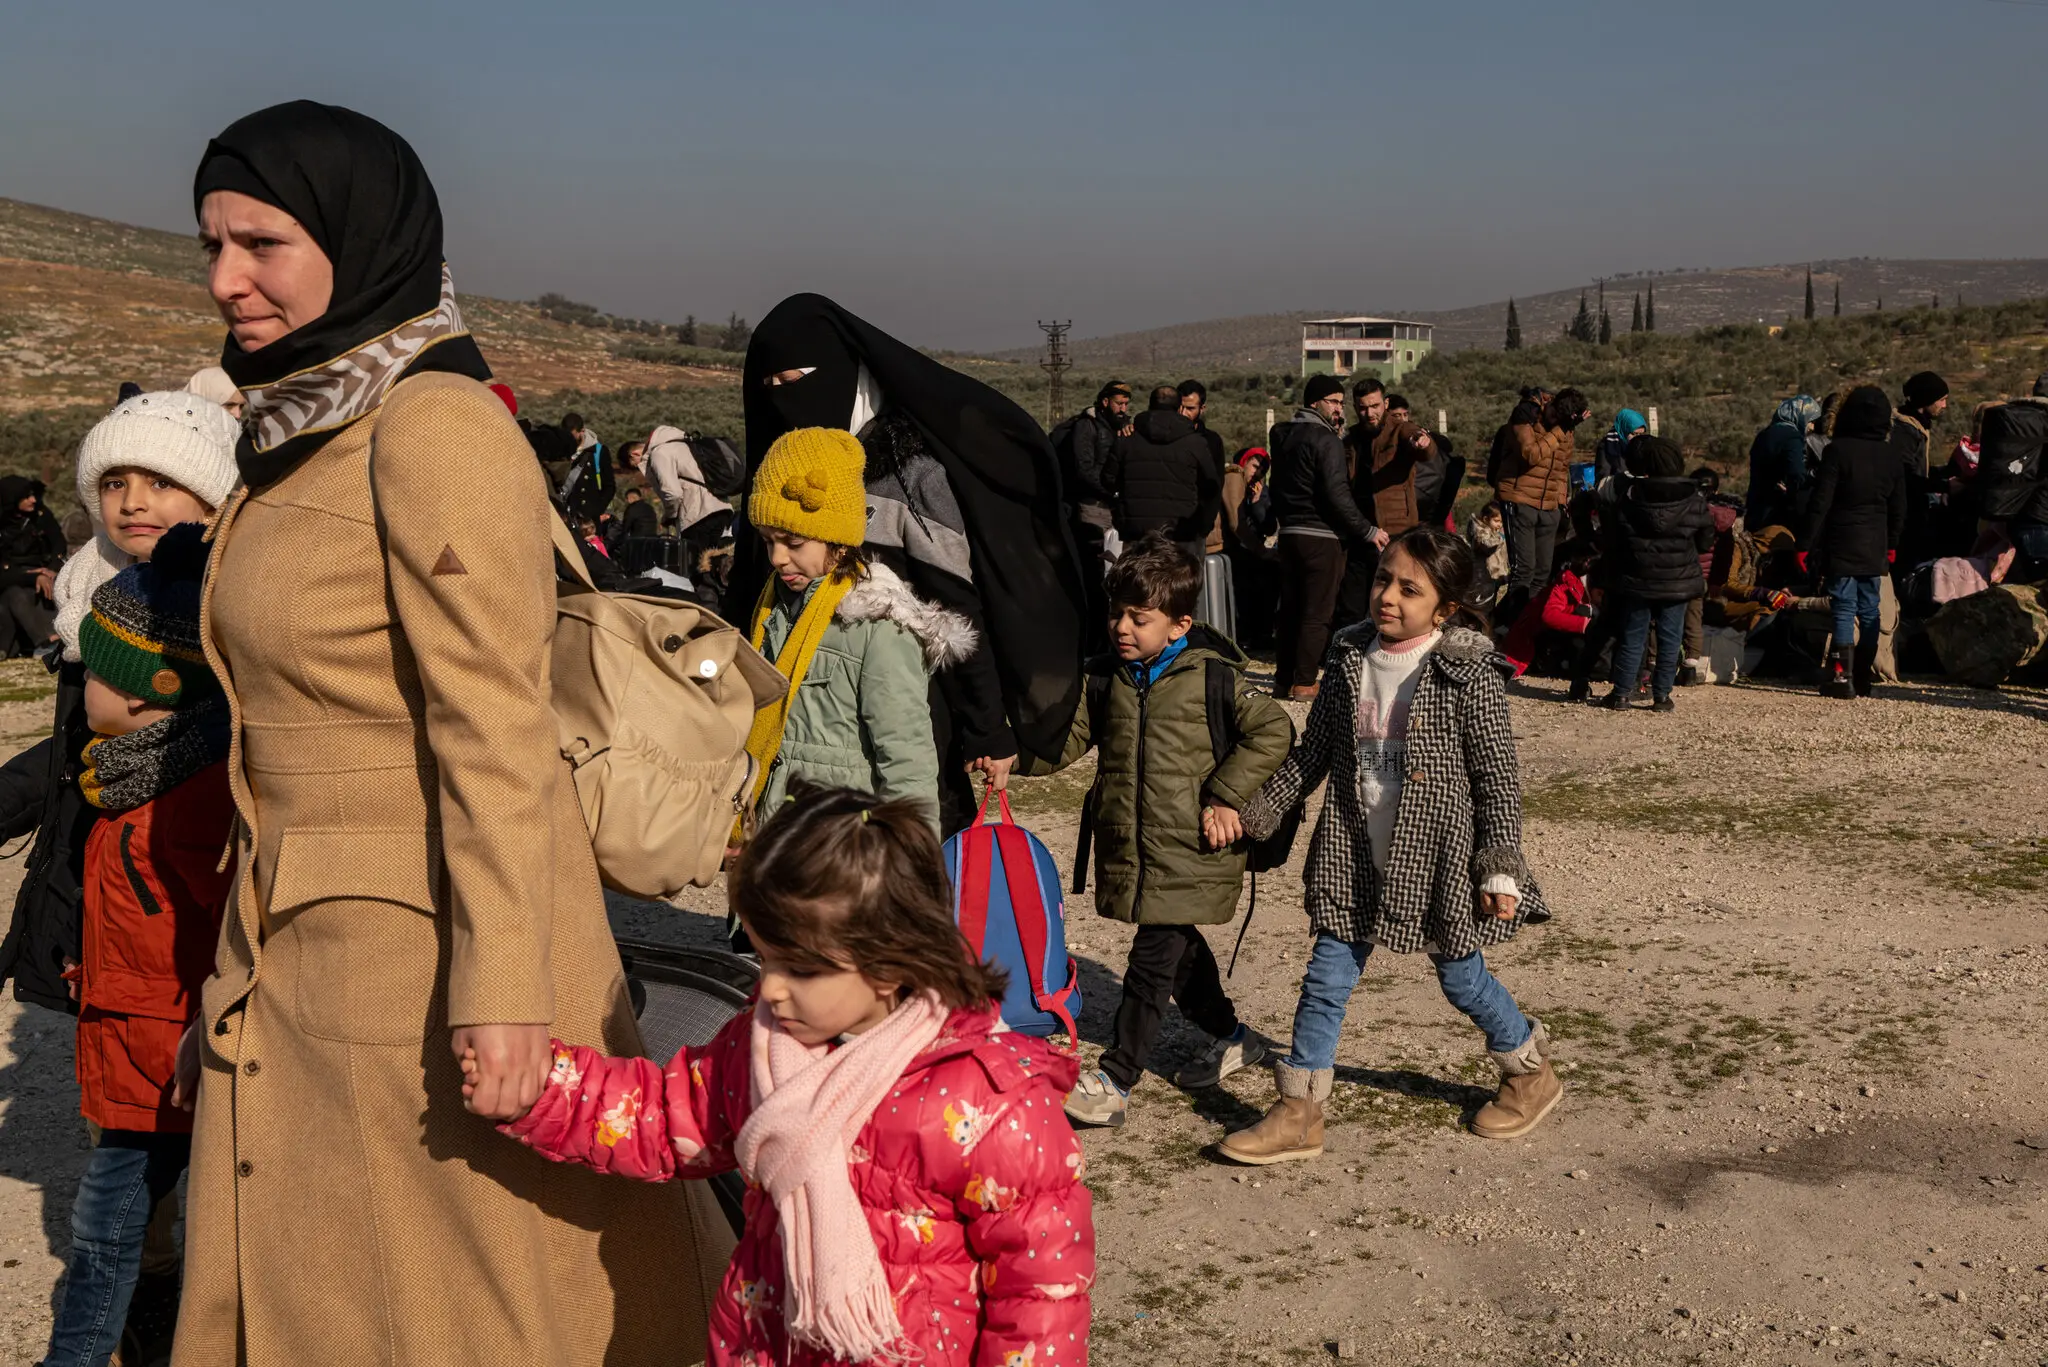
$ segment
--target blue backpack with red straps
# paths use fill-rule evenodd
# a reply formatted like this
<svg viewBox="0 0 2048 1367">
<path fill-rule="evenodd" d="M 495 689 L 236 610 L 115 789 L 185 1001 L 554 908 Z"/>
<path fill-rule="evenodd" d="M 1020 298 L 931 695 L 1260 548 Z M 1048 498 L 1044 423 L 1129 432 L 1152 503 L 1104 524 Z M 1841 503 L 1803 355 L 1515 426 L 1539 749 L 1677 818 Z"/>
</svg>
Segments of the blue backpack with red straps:
<svg viewBox="0 0 2048 1367">
<path fill-rule="evenodd" d="M 1000 1017 L 1015 1032 L 1042 1037 L 1063 1029 L 1074 1047 L 1078 1046 L 1075 1018 L 1083 1006 L 1077 967 L 1067 949 L 1064 931 L 1062 877 L 1051 853 L 1035 836 L 1014 822 L 1006 793 L 993 791 L 985 798 L 973 824 L 946 840 L 943 853 L 953 889 L 955 922 L 977 956 L 1003 969 L 1008 979 Z M 999 821 L 985 824 L 990 801 L 999 800 Z"/>
</svg>

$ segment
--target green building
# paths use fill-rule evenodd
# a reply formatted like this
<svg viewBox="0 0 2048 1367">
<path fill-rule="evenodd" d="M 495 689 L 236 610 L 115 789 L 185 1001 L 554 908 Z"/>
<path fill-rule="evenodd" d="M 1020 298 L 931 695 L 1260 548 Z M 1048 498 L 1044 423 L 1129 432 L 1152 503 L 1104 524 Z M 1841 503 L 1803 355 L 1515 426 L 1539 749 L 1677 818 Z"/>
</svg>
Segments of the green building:
<svg viewBox="0 0 2048 1367">
<path fill-rule="evenodd" d="M 1304 378 L 1324 372 L 1341 377 L 1372 375 L 1389 385 L 1396 384 L 1433 350 L 1433 324 L 1374 317 L 1341 317 L 1306 321 L 1302 325 L 1301 373 Z"/>
</svg>

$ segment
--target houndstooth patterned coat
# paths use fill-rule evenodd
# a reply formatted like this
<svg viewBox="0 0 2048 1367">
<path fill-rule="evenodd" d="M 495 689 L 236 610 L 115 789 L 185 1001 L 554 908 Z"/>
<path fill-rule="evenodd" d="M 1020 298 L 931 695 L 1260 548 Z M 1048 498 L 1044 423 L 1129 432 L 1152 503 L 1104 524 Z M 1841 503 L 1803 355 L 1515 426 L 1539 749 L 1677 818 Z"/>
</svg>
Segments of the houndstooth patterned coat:
<svg viewBox="0 0 2048 1367">
<path fill-rule="evenodd" d="M 1263 839 L 1326 778 L 1332 782 L 1311 840 L 1304 873 L 1307 909 L 1314 929 L 1351 942 L 1372 941 L 1394 952 L 1430 951 L 1457 958 L 1511 938 L 1524 923 L 1549 919 L 1543 896 L 1521 853 L 1521 790 L 1504 683 L 1505 664 L 1485 635 L 1461 628 L 1447 630 L 1424 667 L 1413 697 L 1406 738 L 1407 774 L 1399 801 L 1384 885 L 1372 862 L 1358 767 L 1357 700 L 1376 628 L 1367 622 L 1337 634 L 1301 742 L 1241 815 L 1249 835 Z M 1480 916 L 1476 887 L 1493 873 L 1513 876 L 1522 892 L 1512 921 Z"/>
</svg>

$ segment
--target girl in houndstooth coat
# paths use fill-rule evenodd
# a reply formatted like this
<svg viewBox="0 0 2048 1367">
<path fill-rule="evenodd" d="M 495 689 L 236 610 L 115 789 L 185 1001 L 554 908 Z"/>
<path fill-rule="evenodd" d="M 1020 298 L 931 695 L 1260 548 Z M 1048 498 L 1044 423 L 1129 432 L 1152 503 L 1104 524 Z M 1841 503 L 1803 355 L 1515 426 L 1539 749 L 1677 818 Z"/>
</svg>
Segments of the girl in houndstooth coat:
<svg viewBox="0 0 2048 1367">
<path fill-rule="evenodd" d="M 1316 937 L 1298 1002 L 1290 1053 L 1276 1065 L 1281 1099 L 1259 1124 L 1225 1138 L 1221 1152 L 1240 1161 L 1266 1164 L 1322 1152 L 1322 1107 L 1332 1085 L 1336 1048 L 1350 995 L 1375 945 L 1397 953 L 1428 952 L 1447 998 L 1481 1027 L 1503 1080 L 1499 1094 L 1473 1117 L 1474 1133 L 1493 1138 L 1515 1138 L 1534 1130 L 1562 1096 L 1541 1023 L 1526 1016 L 1484 962 L 1483 946 L 1507 941 L 1523 923 L 1549 918 L 1543 897 L 1521 853 L 1521 795 L 1504 680 L 1510 670 L 1461 599 L 1472 581 L 1473 555 L 1465 541 L 1439 529 L 1415 528 L 1388 546 L 1375 577 L 1368 620 L 1337 635 L 1300 744 L 1240 815 L 1245 835 L 1266 838 L 1328 777 L 1331 785 L 1313 835 L 1305 869 L 1306 903 Z"/>
</svg>

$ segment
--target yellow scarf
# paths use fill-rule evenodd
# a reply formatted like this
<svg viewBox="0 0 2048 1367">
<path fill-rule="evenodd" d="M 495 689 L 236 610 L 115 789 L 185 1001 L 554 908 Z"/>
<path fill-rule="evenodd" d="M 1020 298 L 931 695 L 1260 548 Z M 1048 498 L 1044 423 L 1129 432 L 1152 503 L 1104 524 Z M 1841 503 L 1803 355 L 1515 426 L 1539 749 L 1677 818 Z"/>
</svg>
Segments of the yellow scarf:
<svg viewBox="0 0 2048 1367">
<path fill-rule="evenodd" d="M 796 698 L 819 645 L 842 599 L 851 591 L 857 581 L 852 574 L 833 574 L 818 583 L 787 636 L 774 662 L 776 668 L 788 681 L 788 689 L 779 700 L 755 712 L 746 750 L 759 763 L 752 803 L 757 804 L 766 790 L 770 770 L 779 752 L 788 712 Z M 768 619 L 774 607 L 776 580 L 772 575 L 763 588 L 752 618 L 750 641 L 756 650 L 763 650 Z"/>
</svg>

